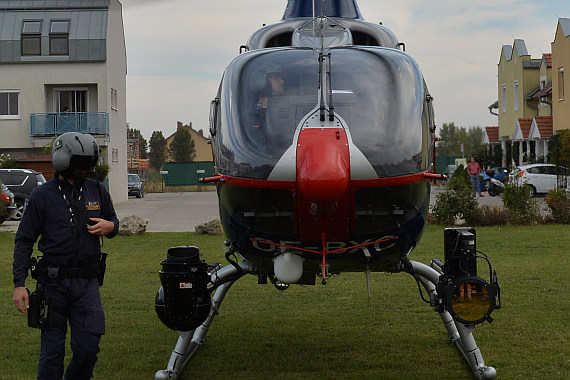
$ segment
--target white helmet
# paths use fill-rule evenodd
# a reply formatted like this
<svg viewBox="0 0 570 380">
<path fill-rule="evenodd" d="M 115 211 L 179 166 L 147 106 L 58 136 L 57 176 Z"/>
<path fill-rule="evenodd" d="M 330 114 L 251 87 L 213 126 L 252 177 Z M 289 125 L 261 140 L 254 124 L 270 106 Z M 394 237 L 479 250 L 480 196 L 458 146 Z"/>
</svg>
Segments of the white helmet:
<svg viewBox="0 0 570 380">
<path fill-rule="evenodd" d="M 268 81 L 269 76 L 274 75 L 282 75 L 282 71 L 281 67 L 277 64 L 271 63 L 264 63 L 257 67 L 256 67 L 250 75 L 249 84 L 251 90 L 255 92 L 263 90 L 268 87 L 270 88 Z"/>
</svg>

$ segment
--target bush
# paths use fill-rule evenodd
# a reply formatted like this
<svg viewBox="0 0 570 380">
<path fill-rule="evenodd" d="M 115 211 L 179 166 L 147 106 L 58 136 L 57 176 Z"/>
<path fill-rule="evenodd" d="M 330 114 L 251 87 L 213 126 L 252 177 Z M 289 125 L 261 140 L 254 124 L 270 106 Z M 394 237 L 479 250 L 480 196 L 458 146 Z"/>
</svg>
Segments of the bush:
<svg viewBox="0 0 570 380">
<path fill-rule="evenodd" d="M 432 208 L 432 215 L 435 223 L 445 225 L 454 225 L 458 218 L 469 219 L 471 213 L 477 209 L 478 205 L 477 199 L 473 197 L 469 176 L 461 164 L 453 174 L 445 191 L 436 196 L 436 201 Z"/>
<path fill-rule="evenodd" d="M 11 158 L 9 154 L 0 154 L 0 168 L 22 168 L 22 164 L 16 161 L 15 159 Z"/>
<path fill-rule="evenodd" d="M 463 165 L 459 165 L 455 171 L 454 171 L 452 176 L 449 181 L 448 188 L 456 191 L 460 190 L 465 186 L 471 189 L 471 183 L 469 175 Z"/>
<path fill-rule="evenodd" d="M 100 182 L 104 182 L 107 177 L 110 170 L 110 165 L 108 164 L 101 164 L 97 163 L 94 169 L 93 179 L 95 179 L 99 181 Z"/>
<path fill-rule="evenodd" d="M 503 208 L 497 207 L 493 207 L 488 205 L 484 205 L 476 208 L 473 212 L 471 212 L 466 220 L 466 223 L 471 226 L 488 226 L 505 225 L 510 224 L 513 217 L 509 210 Z"/>
<path fill-rule="evenodd" d="M 552 220 L 556 223 L 566 224 L 570 223 L 570 201 L 566 195 L 565 191 L 561 189 L 554 189 L 549 192 L 545 197 L 545 201 L 550 210 Z"/>
<path fill-rule="evenodd" d="M 6 213 L 5 208 L 2 201 L 0 201 L 0 226 L 5 221 L 6 217 Z"/>
<path fill-rule="evenodd" d="M 521 184 L 516 181 L 505 184 L 505 189 L 503 193 L 503 202 L 504 206 L 511 214 L 511 224 L 535 224 L 542 221 L 542 217 L 540 216 L 539 205 L 531 198 L 529 186 L 525 183 Z"/>
</svg>

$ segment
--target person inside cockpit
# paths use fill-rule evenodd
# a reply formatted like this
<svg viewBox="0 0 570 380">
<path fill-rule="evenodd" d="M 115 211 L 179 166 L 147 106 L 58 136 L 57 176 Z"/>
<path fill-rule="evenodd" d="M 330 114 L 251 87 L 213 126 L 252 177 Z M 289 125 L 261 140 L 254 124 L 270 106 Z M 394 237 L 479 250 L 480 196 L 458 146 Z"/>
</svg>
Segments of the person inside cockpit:
<svg viewBox="0 0 570 380">
<path fill-rule="evenodd" d="M 284 94 L 284 86 L 285 82 L 280 65 L 269 63 L 264 63 L 255 70 L 250 80 L 250 88 L 254 95 L 251 100 L 249 105 L 248 126 L 255 128 L 264 128 L 267 123 L 267 119 L 266 115 L 270 97 Z"/>
</svg>

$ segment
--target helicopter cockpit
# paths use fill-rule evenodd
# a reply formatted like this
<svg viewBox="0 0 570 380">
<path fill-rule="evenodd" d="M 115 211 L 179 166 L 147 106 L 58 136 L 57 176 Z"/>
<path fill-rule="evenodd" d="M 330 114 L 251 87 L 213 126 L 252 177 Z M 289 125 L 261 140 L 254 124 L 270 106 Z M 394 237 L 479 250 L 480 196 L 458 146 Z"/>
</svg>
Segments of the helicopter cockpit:
<svg viewBox="0 0 570 380">
<path fill-rule="evenodd" d="M 212 131 L 216 136 L 215 143 L 221 145 L 216 158 L 217 168 L 220 174 L 244 178 L 267 179 L 277 163 L 289 147 L 293 146 L 305 120 L 319 110 L 322 105 L 334 114 L 353 142 L 371 164 L 378 178 L 407 175 L 426 170 L 428 164 L 426 142 L 432 120 L 426 100 L 426 91 L 421 73 L 415 61 L 408 55 L 398 50 L 378 47 L 351 47 L 330 48 L 330 73 L 320 73 L 318 55 L 313 49 L 299 48 L 278 48 L 250 52 L 237 57 L 227 69 L 217 99 L 213 104 Z M 326 88 L 327 97 L 318 96 L 321 82 Z M 318 80 L 330 75 L 330 81 Z"/>
</svg>

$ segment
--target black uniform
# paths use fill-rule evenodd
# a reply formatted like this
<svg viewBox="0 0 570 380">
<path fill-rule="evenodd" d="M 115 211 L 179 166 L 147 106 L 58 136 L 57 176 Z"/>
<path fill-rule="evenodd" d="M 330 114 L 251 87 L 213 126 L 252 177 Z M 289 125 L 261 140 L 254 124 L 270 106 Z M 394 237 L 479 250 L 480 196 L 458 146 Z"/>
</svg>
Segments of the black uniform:
<svg viewBox="0 0 570 380">
<path fill-rule="evenodd" d="M 42 252 L 44 265 L 63 268 L 80 268 L 100 257 L 100 246 L 99 237 L 89 234 L 86 225 L 91 223 L 88 218 L 96 217 L 112 221 L 115 225 L 115 229 L 107 238 L 115 236 L 118 231 L 118 220 L 108 193 L 100 183 L 92 180 L 76 181 L 76 186 L 71 186 L 67 180 L 60 180 L 57 177 L 45 183 L 31 193 L 16 235 L 15 241 L 13 271 L 15 288 L 24 286 L 34 245 L 39 236 L 38 249 Z M 84 278 L 73 276 L 69 278 L 61 278 L 45 286 L 45 295 L 51 298 L 52 316 L 50 326 L 42 329 L 40 360 L 37 379 L 62 379 L 65 342 L 68 320 L 71 330 L 71 345 L 73 356 L 65 375 L 65 379 L 90 379 L 97 357 L 100 338 L 105 331 L 104 313 L 99 292 L 99 285 L 97 277 Z"/>
</svg>

